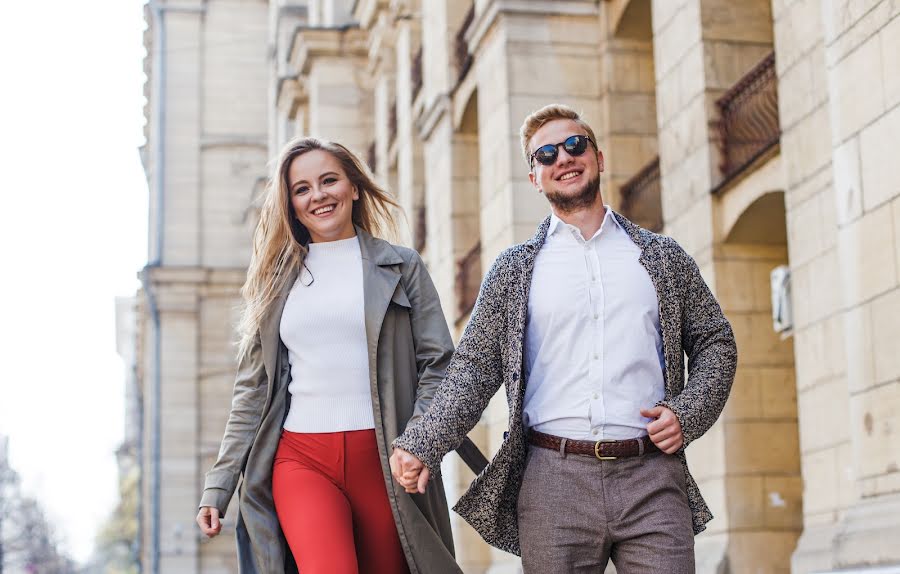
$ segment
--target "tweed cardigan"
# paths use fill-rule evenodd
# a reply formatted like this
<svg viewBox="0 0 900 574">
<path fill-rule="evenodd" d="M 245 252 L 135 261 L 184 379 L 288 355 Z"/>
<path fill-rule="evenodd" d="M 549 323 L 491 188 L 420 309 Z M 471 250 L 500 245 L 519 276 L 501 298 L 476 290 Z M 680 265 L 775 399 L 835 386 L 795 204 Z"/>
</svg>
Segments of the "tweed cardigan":
<svg viewBox="0 0 900 574">
<path fill-rule="evenodd" d="M 484 279 L 472 315 L 429 410 L 392 443 L 416 456 L 435 474 L 444 455 L 455 448 L 478 422 L 489 401 L 501 385 L 505 385 L 509 412 L 508 433 L 493 460 L 478 476 L 453 508 L 490 544 L 509 553 L 520 554 L 517 520 L 517 499 L 526 460 L 527 444 L 522 418 L 525 384 L 523 377 L 523 346 L 529 290 L 536 255 L 545 241 L 550 218 L 545 219 L 532 239 L 501 252 Z M 684 448 L 702 435 L 716 422 L 728 397 L 736 369 L 737 353 L 733 331 L 691 257 L 671 238 L 642 229 L 619 214 L 613 214 L 642 252 L 639 261 L 649 273 L 658 297 L 664 354 L 665 398 L 659 404 L 672 410 L 681 424 L 685 445 L 676 453 L 684 467 L 694 532 L 700 533 L 712 516 L 687 467 Z M 685 382 L 684 354 L 689 362 Z"/>
</svg>

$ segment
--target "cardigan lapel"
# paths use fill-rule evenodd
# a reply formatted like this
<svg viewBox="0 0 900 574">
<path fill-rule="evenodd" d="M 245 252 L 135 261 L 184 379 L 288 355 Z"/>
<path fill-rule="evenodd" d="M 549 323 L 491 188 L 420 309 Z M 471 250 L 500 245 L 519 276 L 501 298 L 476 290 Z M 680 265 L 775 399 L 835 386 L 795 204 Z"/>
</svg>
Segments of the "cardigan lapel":
<svg viewBox="0 0 900 574">
<path fill-rule="evenodd" d="M 518 397 L 520 407 L 513 411 L 521 414 L 526 383 L 524 379 L 524 364 L 525 356 L 523 351 L 529 294 L 536 256 L 545 242 L 550 223 L 551 217 L 547 216 L 538 227 L 534 236 L 522 244 L 521 277 L 515 286 L 516 291 L 515 296 L 510 299 L 515 302 L 514 306 L 510 306 L 510 324 L 516 325 L 515 350 L 510 358 L 516 362 L 518 369 L 513 375 L 518 382 L 518 388 L 514 396 Z"/>
<path fill-rule="evenodd" d="M 671 315 L 673 310 L 680 310 L 680 306 L 663 304 L 673 296 L 671 289 L 667 287 L 666 281 L 670 274 L 667 267 L 668 260 L 656 239 L 657 235 L 639 227 L 620 214 L 615 213 L 616 217 L 633 241 L 641 250 L 639 261 L 648 273 L 654 286 L 658 300 L 658 308 L 663 349 L 664 365 L 663 374 L 667 395 L 676 395 L 678 391 L 671 386 L 677 378 L 674 372 L 670 373 L 670 369 L 681 368 L 676 359 L 670 356 L 669 350 L 680 349 L 680 343 L 672 338 L 681 331 L 679 317 Z"/>
<path fill-rule="evenodd" d="M 629 236 L 641 251 L 639 262 L 648 272 L 657 294 L 665 362 L 664 375 L 666 388 L 674 393 L 669 387 L 674 378 L 669 374 L 670 362 L 667 350 L 677 348 L 677 343 L 671 339 L 679 328 L 676 317 L 669 316 L 665 311 L 675 307 L 662 304 L 667 298 L 672 296 L 666 286 L 666 260 L 657 243 L 655 234 L 638 226 L 619 213 L 612 211 L 613 215 Z M 534 236 L 523 244 L 525 248 L 523 255 L 523 273 L 519 288 L 518 306 L 515 310 L 515 318 L 522 331 L 520 332 L 519 343 L 520 348 L 524 339 L 524 327 L 526 320 L 529 291 L 537 253 L 545 242 L 551 218 L 548 216 L 539 226 Z M 524 353 L 520 354 L 524 362 Z"/>
</svg>

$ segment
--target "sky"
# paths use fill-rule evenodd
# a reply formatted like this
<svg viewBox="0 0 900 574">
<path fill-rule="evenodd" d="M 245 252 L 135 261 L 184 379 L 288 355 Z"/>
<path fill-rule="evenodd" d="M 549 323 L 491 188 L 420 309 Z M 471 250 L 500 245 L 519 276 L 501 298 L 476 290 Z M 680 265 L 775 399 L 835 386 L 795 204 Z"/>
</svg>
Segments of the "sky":
<svg viewBox="0 0 900 574">
<path fill-rule="evenodd" d="M 44 0 L 0 2 L 0 244 L 0 433 L 9 437 L 10 463 L 20 474 L 25 490 L 40 501 L 73 558 L 84 560 L 92 550 L 94 534 L 117 502 L 118 492 L 114 451 L 123 439 L 125 369 L 115 347 L 115 297 L 134 295 L 139 285 L 136 275 L 147 259 L 147 187 L 137 150 L 143 142 L 143 0 Z"/>
</svg>

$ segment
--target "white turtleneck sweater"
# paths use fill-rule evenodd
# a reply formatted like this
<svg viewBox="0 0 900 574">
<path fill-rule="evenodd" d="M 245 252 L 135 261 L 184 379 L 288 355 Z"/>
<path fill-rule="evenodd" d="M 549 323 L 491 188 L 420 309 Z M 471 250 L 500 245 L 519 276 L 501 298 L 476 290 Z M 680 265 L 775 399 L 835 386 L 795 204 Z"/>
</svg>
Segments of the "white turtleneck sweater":
<svg viewBox="0 0 900 574">
<path fill-rule="evenodd" d="M 280 336 L 288 350 L 292 379 L 288 389 L 292 396 L 290 409 L 284 424 L 285 430 L 302 433 L 319 433 L 369 429 L 374 428 L 373 409 L 370 390 L 368 348 L 365 330 L 362 263 L 358 236 L 349 239 L 310 244 L 304 267 L 288 296 L 280 322 Z"/>
</svg>

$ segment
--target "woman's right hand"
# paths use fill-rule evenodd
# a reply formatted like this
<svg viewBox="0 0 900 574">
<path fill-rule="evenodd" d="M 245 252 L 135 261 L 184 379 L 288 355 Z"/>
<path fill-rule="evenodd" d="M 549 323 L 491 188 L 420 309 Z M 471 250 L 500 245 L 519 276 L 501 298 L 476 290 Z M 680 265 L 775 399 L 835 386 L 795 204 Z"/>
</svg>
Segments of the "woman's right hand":
<svg viewBox="0 0 900 574">
<path fill-rule="evenodd" d="M 200 508 L 196 520 L 203 534 L 211 538 L 217 535 L 221 532 L 221 522 L 219 516 L 219 510 L 214 507 L 207 507 L 205 506 Z"/>
</svg>

